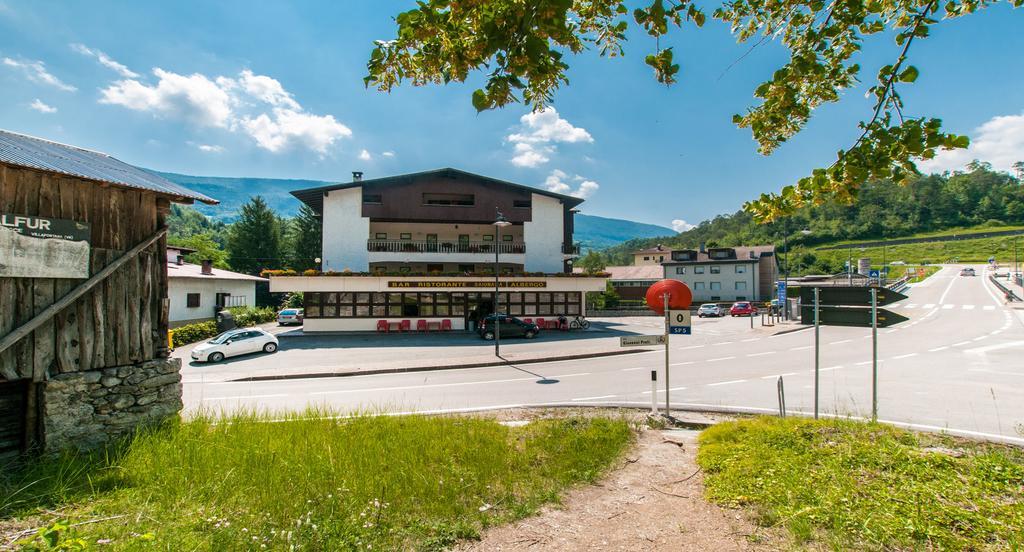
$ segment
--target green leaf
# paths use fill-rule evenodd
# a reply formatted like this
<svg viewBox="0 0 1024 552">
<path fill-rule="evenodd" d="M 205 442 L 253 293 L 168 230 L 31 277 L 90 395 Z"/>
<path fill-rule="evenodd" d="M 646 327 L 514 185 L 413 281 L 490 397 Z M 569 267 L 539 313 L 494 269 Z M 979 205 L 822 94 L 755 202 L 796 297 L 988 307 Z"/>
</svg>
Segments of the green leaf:
<svg viewBox="0 0 1024 552">
<path fill-rule="evenodd" d="M 919 72 L 915 66 L 910 66 L 900 73 L 899 77 L 899 81 L 902 82 L 912 83 L 918 78 Z"/>
<path fill-rule="evenodd" d="M 490 103 L 488 99 L 487 95 L 485 91 L 481 89 L 478 89 L 473 92 L 472 97 L 472 103 L 475 109 L 479 112 L 481 112 L 488 109 Z"/>
</svg>

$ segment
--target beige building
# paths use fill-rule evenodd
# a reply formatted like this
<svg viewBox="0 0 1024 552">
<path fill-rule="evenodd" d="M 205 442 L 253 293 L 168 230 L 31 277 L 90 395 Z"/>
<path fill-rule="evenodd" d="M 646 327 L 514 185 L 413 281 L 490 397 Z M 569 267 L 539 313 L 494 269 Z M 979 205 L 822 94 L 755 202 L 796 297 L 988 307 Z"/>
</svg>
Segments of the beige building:
<svg viewBox="0 0 1024 552">
<path fill-rule="evenodd" d="M 771 299 L 774 282 L 778 269 L 773 245 L 725 248 L 702 248 L 695 250 L 674 250 L 663 264 L 665 277 L 682 281 L 692 290 L 694 302 L 766 301 Z"/>
<path fill-rule="evenodd" d="M 655 266 L 667 261 L 671 260 L 672 250 L 661 244 L 659 244 L 653 248 L 638 250 L 633 252 L 633 266 Z"/>
</svg>

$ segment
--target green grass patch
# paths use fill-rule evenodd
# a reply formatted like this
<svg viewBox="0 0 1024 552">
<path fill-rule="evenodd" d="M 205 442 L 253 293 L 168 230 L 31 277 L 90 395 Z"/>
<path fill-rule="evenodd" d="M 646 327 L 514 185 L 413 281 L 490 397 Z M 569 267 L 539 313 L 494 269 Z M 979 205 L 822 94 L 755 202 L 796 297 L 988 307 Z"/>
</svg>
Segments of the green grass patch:
<svg viewBox="0 0 1024 552">
<path fill-rule="evenodd" d="M 969 263 L 984 263 L 992 256 L 1001 264 L 1013 264 L 1015 252 L 1014 248 L 1016 243 L 1018 260 L 1024 261 L 1024 236 L 1004 236 L 990 238 L 968 239 L 944 242 L 932 242 L 897 245 L 870 247 L 853 249 L 852 254 L 855 263 L 858 258 L 869 258 L 875 263 L 901 261 L 911 264 L 925 264 L 954 262 Z M 827 259 L 836 264 L 841 264 L 847 261 L 850 256 L 850 250 L 828 250 L 812 249 L 811 251 L 818 259 Z"/>
<path fill-rule="evenodd" d="M 33 539 L 37 545 L 56 534 L 61 543 L 106 544 L 105 549 L 250 550 L 441 549 L 461 539 L 477 537 L 483 528 L 528 516 L 572 485 L 595 480 L 627 449 L 634 435 L 628 421 L 603 418 L 567 418 L 536 421 L 521 427 L 508 427 L 491 420 L 470 417 L 368 416 L 325 420 L 323 413 L 311 412 L 272 422 L 266 415 L 237 415 L 228 419 L 200 418 L 141 433 L 118 449 L 92 455 L 70 455 L 36 463 L 0 482 L 0 519 L 40 526 L 60 522 Z"/>
<path fill-rule="evenodd" d="M 727 506 L 752 508 L 755 521 L 763 526 L 784 527 L 798 544 L 816 541 L 838 550 L 851 548 L 886 549 L 1017 550 L 1024 546 L 1024 450 L 963 441 L 939 435 L 910 433 L 887 425 L 841 420 L 782 419 L 763 417 L 749 420 L 719 424 L 701 433 L 697 461 L 705 471 L 705 494 L 710 500 Z"/>
</svg>

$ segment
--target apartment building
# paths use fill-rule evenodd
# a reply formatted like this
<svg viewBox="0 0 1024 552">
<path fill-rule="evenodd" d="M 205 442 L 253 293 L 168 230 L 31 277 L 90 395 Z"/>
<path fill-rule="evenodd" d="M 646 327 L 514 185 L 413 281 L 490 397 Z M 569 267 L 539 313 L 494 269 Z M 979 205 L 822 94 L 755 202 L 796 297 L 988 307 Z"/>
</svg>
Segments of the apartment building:
<svg viewBox="0 0 1024 552">
<path fill-rule="evenodd" d="M 725 248 L 706 248 L 702 245 L 698 250 L 685 249 L 672 251 L 670 259 L 663 263 L 664 277 L 682 281 L 692 290 L 694 302 L 764 301 L 771 299 L 773 285 L 778 269 L 773 245 Z"/>
<path fill-rule="evenodd" d="M 303 291 L 305 300 L 305 331 L 377 330 L 394 328 L 459 329 L 496 310 L 516 316 L 536 318 L 584 314 L 584 293 L 604 290 L 606 278 L 572 274 L 570 261 L 578 255 L 578 246 L 573 244 L 573 215 L 582 199 L 449 168 L 367 180 L 357 171 L 350 182 L 291 192 L 321 216 L 323 234 L 322 273 L 316 276 L 272 276 L 271 291 Z M 496 265 L 500 279 L 496 306 L 494 294 Z"/>
<path fill-rule="evenodd" d="M 671 260 L 672 249 L 659 244 L 652 248 L 637 250 L 632 253 L 634 259 L 633 266 L 657 266 L 664 262 Z"/>
</svg>

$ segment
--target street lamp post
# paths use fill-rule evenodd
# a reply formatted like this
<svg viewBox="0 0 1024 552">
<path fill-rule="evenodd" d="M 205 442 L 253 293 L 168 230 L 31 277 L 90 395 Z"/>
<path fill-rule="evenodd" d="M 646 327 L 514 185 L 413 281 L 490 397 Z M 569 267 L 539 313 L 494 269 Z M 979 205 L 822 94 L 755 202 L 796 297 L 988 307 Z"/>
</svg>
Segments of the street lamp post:
<svg viewBox="0 0 1024 552">
<path fill-rule="evenodd" d="M 501 243 L 500 232 L 501 228 L 509 226 L 511 224 L 496 207 L 496 218 L 493 224 L 495 227 L 495 265 L 494 269 L 495 279 L 494 299 L 493 303 L 494 307 L 495 323 L 494 327 L 495 339 L 495 353 L 496 357 L 500 357 L 500 329 L 499 308 L 500 303 L 499 296 L 499 275 L 500 271 L 499 256 L 499 252 Z"/>
</svg>

